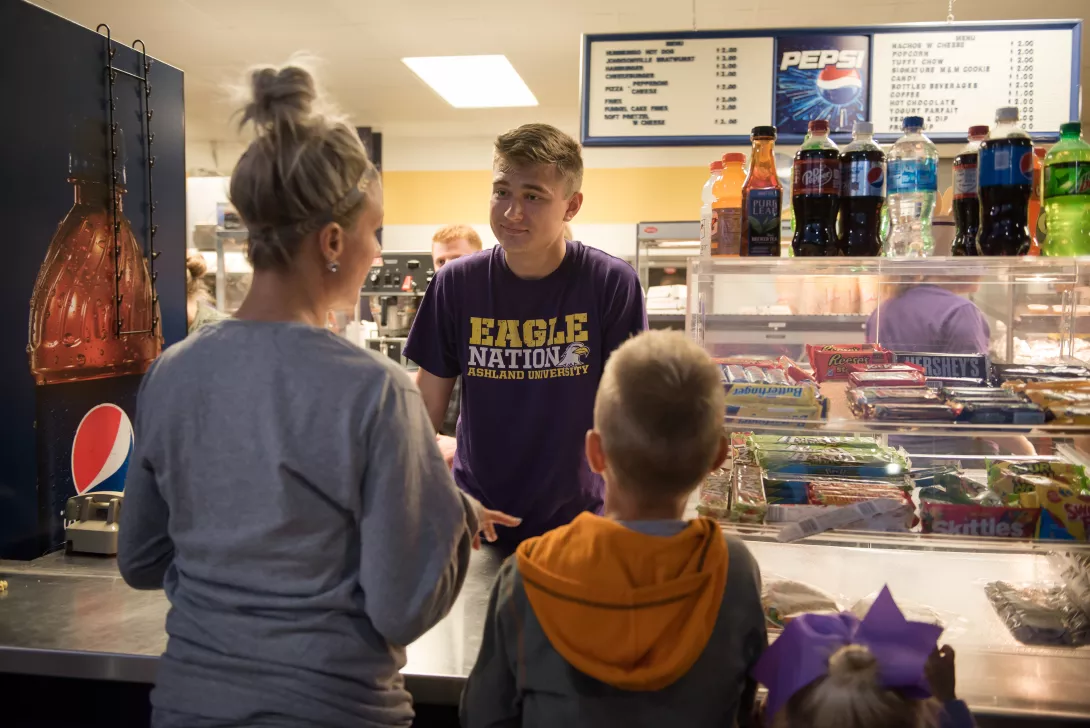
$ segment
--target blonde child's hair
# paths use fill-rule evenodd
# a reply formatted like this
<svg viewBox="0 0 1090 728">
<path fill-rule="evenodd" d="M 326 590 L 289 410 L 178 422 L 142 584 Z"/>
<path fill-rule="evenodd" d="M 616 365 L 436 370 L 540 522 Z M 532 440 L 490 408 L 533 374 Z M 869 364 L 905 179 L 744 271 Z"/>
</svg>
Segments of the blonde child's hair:
<svg viewBox="0 0 1090 728">
<path fill-rule="evenodd" d="M 573 138 L 549 124 L 533 123 L 521 126 L 497 137 L 494 149 L 494 165 L 501 169 L 526 165 L 541 165 L 553 167 L 565 183 L 566 193 L 569 197 L 580 191 L 583 177 L 583 163 L 580 146 Z"/>
<path fill-rule="evenodd" d="M 773 728 L 870 728 L 878 726 L 885 728 L 933 728 L 938 725 L 939 706 L 934 701 L 907 698 L 896 691 L 881 686 L 878 679 L 878 662 L 868 648 L 858 645 L 849 645 L 841 648 L 829 658 L 828 675 L 816 681 L 794 695 L 777 715 Z"/>
<path fill-rule="evenodd" d="M 465 239 L 471 247 L 478 251 L 482 249 L 483 243 L 480 237 L 477 233 L 471 226 L 462 224 L 451 224 L 440 228 L 434 235 L 432 241 L 434 243 L 449 244 L 459 239 Z"/>
<path fill-rule="evenodd" d="M 594 408 L 594 427 L 600 434 L 610 469 L 618 478 L 617 486 L 633 489 L 636 495 L 650 502 L 676 497 L 692 491 L 713 468 L 723 440 L 724 392 L 720 370 L 702 348 L 679 332 L 647 331 L 627 341 L 610 356 L 601 379 Z"/>
<path fill-rule="evenodd" d="M 355 224 L 368 201 L 368 194 L 353 194 L 354 189 L 364 192 L 379 185 L 377 172 L 355 130 L 340 117 L 323 111 L 328 106 L 319 92 L 313 74 L 297 58 L 282 67 L 261 66 L 249 72 L 249 97 L 241 111 L 240 128 L 252 123 L 255 137 L 239 160 L 231 176 L 229 197 L 250 230 L 249 257 L 256 270 L 287 266 L 295 256 L 302 238 L 331 221 L 348 228 Z"/>
</svg>

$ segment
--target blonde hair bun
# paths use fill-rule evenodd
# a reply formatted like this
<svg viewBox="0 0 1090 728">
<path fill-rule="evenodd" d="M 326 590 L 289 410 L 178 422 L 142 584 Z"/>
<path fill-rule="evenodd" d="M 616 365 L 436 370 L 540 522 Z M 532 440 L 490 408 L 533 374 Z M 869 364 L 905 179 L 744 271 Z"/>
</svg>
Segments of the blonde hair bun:
<svg viewBox="0 0 1090 728">
<path fill-rule="evenodd" d="M 828 673 L 829 678 L 839 683 L 862 687 L 864 686 L 877 685 L 878 671 L 878 661 L 868 648 L 860 645 L 848 645 L 841 648 L 830 657 Z"/>
<path fill-rule="evenodd" d="M 292 129 L 308 120 L 313 114 L 313 106 L 318 97 L 318 91 L 313 75 L 307 70 L 297 65 L 287 65 L 281 68 L 268 66 L 254 69 L 250 75 L 251 99 L 244 107 L 240 127 L 251 121 L 259 132 L 274 129 Z"/>
</svg>

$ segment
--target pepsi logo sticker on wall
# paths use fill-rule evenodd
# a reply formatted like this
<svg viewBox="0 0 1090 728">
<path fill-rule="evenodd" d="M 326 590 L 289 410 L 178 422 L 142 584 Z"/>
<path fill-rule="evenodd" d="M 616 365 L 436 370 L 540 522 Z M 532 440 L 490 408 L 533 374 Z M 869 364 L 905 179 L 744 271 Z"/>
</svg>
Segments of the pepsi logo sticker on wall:
<svg viewBox="0 0 1090 728">
<path fill-rule="evenodd" d="M 808 121 L 819 119 L 828 120 L 831 132 L 851 132 L 854 122 L 867 120 L 868 107 L 868 77 L 870 42 L 866 35 L 792 35 L 777 37 L 777 59 L 775 73 L 775 124 L 780 134 L 806 134 Z"/>
<path fill-rule="evenodd" d="M 71 471 L 76 493 L 80 495 L 93 490 L 106 491 L 122 491 L 134 448 L 134 431 L 128 415 L 117 405 L 106 403 L 94 407 L 84 415 L 73 438 L 71 458 Z"/>
</svg>

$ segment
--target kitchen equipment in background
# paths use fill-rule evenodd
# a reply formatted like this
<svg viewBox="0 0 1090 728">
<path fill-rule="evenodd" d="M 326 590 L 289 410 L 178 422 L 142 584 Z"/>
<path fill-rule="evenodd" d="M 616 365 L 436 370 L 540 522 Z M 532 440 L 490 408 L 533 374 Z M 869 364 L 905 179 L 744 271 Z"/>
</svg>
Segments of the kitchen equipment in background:
<svg viewBox="0 0 1090 728">
<path fill-rule="evenodd" d="M 91 553 L 105 555 L 116 555 L 118 551 L 118 538 L 120 515 L 125 494 L 115 491 L 94 491 L 69 498 L 66 503 L 64 516 L 65 526 L 66 550 L 70 553 Z"/>
<path fill-rule="evenodd" d="M 361 345 L 379 352 L 407 367 L 411 365 L 401 353 L 416 315 L 420 301 L 435 274 L 434 262 L 429 251 L 400 251 L 384 253 L 374 261 L 361 291 L 359 313 L 361 321 L 372 321 L 374 326 L 362 326 L 361 330 L 378 334 L 359 340 Z"/>
</svg>

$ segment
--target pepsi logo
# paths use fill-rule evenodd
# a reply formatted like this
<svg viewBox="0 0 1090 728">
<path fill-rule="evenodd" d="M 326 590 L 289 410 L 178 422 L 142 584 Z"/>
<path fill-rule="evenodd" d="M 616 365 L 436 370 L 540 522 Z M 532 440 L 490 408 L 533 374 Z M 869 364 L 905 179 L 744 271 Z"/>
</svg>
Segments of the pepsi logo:
<svg viewBox="0 0 1090 728">
<path fill-rule="evenodd" d="M 1031 151 L 1027 150 L 1021 158 L 1019 166 L 1023 175 L 1031 176 L 1033 172 L 1033 155 Z"/>
<path fill-rule="evenodd" d="M 867 181 L 868 185 L 877 187 L 881 185 L 883 181 L 883 168 L 879 165 L 875 165 L 867 172 Z"/>
<path fill-rule="evenodd" d="M 815 85 L 822 98 L 829 103 L 835 105 L 843 105 L 849 103 L 858 97 L 862 90 L 863 84 L 859 72 L 853 68 L 841 68 L 829 65 L 822 69 L 815 81 Z"/>
<path fill-rule="evenodd" d="M 120 407 L 109 403 L 96 406 L 84 415 L 73 438 L 71 458 L 71 471 L 76 493 L 81 494 L 94 490 L 122 491 L 134 444 L 134 432 L 129 417 Z"/>
</svg>

